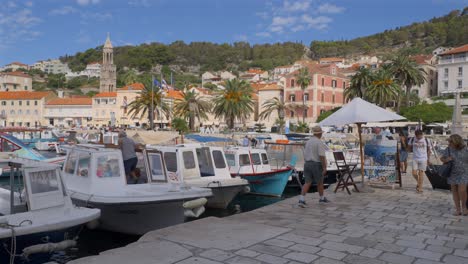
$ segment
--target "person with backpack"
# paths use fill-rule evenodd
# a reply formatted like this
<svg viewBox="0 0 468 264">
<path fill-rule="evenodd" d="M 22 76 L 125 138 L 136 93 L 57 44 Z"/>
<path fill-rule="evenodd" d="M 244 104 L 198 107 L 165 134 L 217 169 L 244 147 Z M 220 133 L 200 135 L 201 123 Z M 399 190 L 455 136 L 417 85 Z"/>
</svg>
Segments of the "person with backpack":
<svg viewBox="0 0 468 264">
<path fill-rule="evenodd" d="M 415 130 L 415 137 L 412 138 L 409 143 L 409 150 L 413 152 L 412 173 L 413 176 L 417 182 L 416 192 L 423 193 L 423 188 L 422 190 L 423 184 L 424 176 L 427 166 L 429 162 L 430 154 L 430 143 L 428 139 L 424 137 L 422 130 Z"/>
<path fill-rule="evenodd" d="M 399 155 L 400 167 L 402 169 L 401 173 L 406 173 L 407 171 L 408 161 L 407 163 L 408 153 L 408 149 L 407 138 L 403 131 L 401 129 L 399 132 L 399 136 L 400 144 L 401 146 Z"/>
</svg>

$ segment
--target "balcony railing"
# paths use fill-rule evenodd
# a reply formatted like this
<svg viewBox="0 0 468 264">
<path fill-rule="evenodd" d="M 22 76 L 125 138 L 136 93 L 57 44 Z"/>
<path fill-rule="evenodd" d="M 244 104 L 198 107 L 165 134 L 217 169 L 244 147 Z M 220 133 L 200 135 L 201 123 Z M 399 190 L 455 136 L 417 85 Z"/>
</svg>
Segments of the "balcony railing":
<svg viewBox="0 0 468 264">
<path fill-rule="evenodd" d="M 6 119 L 7 117 L 7 115 L 5 114 L 0 114 L 0 119 Z"/>
</svg>

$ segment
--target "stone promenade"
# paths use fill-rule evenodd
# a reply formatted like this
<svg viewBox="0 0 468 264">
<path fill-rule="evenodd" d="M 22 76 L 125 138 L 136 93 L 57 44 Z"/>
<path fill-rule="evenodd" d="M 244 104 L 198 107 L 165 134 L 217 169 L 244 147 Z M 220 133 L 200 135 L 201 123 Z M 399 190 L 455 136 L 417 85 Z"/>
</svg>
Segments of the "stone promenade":
<svg viewBox="0 0 468 264">
<path fill-rule="evenodd" d="M 412 179 L 404 177 L 404 189 L 366 187 L 365 192 L 349 195 L 341 191 L 335 195 L 328 191 L 328 197 L 332 202 L 326 205 L 319 205 L 317 194 L 309 194 L 306 198 L 310 208 L 303 209 L 296 206 L 297 198 L 293 198 L 253 211 L 224 218 L 207 218 L 151 232 L 143 236 L 140 240 L 125 247 L 102 252 L 99 256 L 93 256 L 69 262 L 75 264 L 103 263 L 114 264 L 126 263 L 189 264 L 212 264 L 227 263 L 258 264 L 269 263 L 273 264 L 314 263 L 369 263 L 429 264 L 433 263 L 468 264 L 468 216 L 452 216 L 452 205 L 450 193 L 446 191 L 433 191 L 427 186 L 422 195 L 416 194 Z"/>
</svg>

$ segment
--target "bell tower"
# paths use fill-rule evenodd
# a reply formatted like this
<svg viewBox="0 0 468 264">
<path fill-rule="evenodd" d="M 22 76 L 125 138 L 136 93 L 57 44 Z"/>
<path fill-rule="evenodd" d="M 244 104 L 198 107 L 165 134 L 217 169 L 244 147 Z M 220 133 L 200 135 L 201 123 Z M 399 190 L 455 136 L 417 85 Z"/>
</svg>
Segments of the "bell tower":
<svg viewBox="0 0 468 264">
<path fill-rule="evenodd" d="M 113 62 L 113 48 L 110 39 L 109 32 L 103 48 L 103 62 L 101 67 L 100 78 L 100 92 L 112 92 L 116 91 L 116 67 Z"/>
</svg>

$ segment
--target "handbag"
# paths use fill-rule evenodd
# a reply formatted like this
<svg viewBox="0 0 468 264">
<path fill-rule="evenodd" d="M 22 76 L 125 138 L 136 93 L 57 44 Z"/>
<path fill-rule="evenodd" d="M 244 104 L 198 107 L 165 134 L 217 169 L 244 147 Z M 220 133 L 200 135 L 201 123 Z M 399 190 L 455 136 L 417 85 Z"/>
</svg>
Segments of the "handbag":
<svg viewBox="0 0 468 264">
<path fill-rule="evenodd" d="M 442 164 L 439 169 L 439 175 L 444 178 L 449 178 L 451 175 L 452 169 L 454 164 L 454 160 L 451 160 L 447 162 Z M 448 153 L 449 157 L 451 156 L 450 152 L 450 148 L 448 148 Z"/>
</svg>

